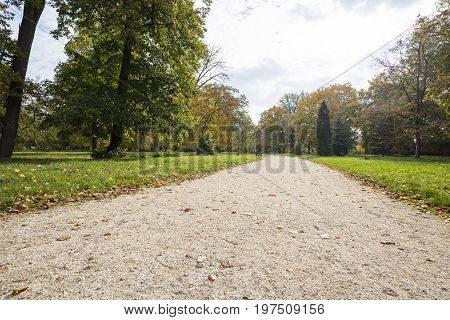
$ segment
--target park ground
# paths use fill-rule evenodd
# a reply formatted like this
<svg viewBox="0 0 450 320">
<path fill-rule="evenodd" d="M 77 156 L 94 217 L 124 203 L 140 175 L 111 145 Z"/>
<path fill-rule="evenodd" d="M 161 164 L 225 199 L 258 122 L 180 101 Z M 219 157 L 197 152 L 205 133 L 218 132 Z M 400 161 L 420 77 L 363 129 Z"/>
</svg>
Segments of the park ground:
<svg viewBox="0 0 450 320">
<path fill-rule="evenodd" d="M 240 155 L 230 154 L 221 154 L 208 157 L 191 154 L 169 157 L 155 157 L 155 154 L 146 154 L 145 158 L 136 154 L 130 154 L 123 159 L 111 160 L 92 160 L 89 153 L 79 152 L 20 152 L 14 154 L 13 160 L 0 160 L 0 213 L 6 214 L 28 211 L 34 209 L 45 209 L 60 204 L 105 197 L 111 197 L 126 193 L 134 192 L 143 188 L 165 185 L 189 179 L 198 178 L 215 171 L 256 160 L 258 156 L 247 154 Z"/>
<path fill-rule="evenodd" d="M 44 209 L 61 204 L 113 196 L 133 192 L 146 187 L 156 187 L 203 176 L 222 169 L 256 160 L 261 157 L 253 155 L 220 154 L 213 156 L 198 156 L 191 154 L 183 154 L 178 157 L 155 158 L 150 152 L 145 158 L 130 153 L 125 159 L 115 160 L 92 160 L 87 152 L 17 152 L 11 161 L 0 160 L 0 214 L 15 213 L 38 209 Z M 305 158 L 352 175 L 375 188 L 382 188 L 396 198 L 413 203 L 423 209 L 430 210 L 445 218 L 449 218 L 450 196 L 450 157 L 424 157 L 419 160 L 409 157 L 390 157 L 354 155 L 346 157 L 327 157 L 305 156 Z"/>
<path fill-rule="evenodd" d="M 114 198 L 60 206 L 30 214 L 6 215 L 0 221 L 0 296 L 6 299 L 326 299 L 450 299 L 449 254 L 449 226 L 439 217 L 387 196 L 383 190 L 372 189 L 341 173 L 310 161 L 293 157 L 271 156 L 255 162 L 221 171 L 203 178 L 145 190 Z"/>
<path fill-rule="evenodd" d="M 450 157 L 442 157 L 424 156 L 420 159 L 409 157 L 388 156 L 384 157 L 369 155 L 355 155 L 344 157 L 329 157 L 305 156 L 305 158 L 315 162 L 343 172 L 361 180 L 372 187 L 377 188 L 381 188 L 389 192 L 391 196 L 411 203 L 423 209 L 428 209 L 445 218 L 449 218 L 450 198 Z"/>
</svg>

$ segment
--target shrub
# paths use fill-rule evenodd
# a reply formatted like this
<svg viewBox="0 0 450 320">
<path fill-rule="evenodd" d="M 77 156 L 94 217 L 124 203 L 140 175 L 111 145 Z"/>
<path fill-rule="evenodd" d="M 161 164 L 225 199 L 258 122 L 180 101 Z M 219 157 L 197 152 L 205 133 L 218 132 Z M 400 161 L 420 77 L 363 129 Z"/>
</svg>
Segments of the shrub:
<svg viewBox="0 0 450 320">
<path fill-rule="evenodd" d="M 215 154 L 216 150 L 216 146 L 213 138 L 211 134 L 212 133 L 207 132 L 206 134 L 202 136 L 199 140 L 199 144 L 197 150 L 197 154 L 202 155 L 211 155 Z"/>
<path fill-rule="evenodd" d="M 109 152 L 101 150 L 95 150 L 91 153 L 91 157 L 94 159 L 117 159 L 124 158 L 127 154 L 125 150 L 120 148 L 116 150 L 114 150 Z"/>
</svg>

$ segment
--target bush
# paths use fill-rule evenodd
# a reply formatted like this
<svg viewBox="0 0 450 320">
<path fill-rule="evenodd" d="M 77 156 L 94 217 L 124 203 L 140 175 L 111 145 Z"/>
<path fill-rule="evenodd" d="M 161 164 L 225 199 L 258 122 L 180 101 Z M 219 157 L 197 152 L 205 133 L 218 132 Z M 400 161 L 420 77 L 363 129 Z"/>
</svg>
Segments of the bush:
<svg viewBox="0 0 450 320">
<path fill-rule="evenodd" d="M 105 151 L 94 150 L 91 154 L 91 157 L 94 159 L 117 159 L 124 158 L 127 154 L 125 150 L 118 148 L 120 149 L 114 150 L 109 152 Z"/>
<path fill-rule="evenodd" d="M 144 152 L 141 152 L 137 153 L 132 153 L 129 155 L 130 159 L 145 159 L 146 157 L 146 153 Z"/>
<path fill-rule="evenodd" d="M 197 148 L 197 154 L 200 155 L 211 155 L 215 154 L 216 150 L 216 146 L 213 138 L 211 134 L 212 133 L 207 132 L 206 134 L 199 139 L 199 144 Z"/>
<path fill-rule="evenodd" d="M 303 155 L 303 143 L 301 141 L 297 141 L 294 148 L 294 154 L 297 155 Z"/>
</svg>

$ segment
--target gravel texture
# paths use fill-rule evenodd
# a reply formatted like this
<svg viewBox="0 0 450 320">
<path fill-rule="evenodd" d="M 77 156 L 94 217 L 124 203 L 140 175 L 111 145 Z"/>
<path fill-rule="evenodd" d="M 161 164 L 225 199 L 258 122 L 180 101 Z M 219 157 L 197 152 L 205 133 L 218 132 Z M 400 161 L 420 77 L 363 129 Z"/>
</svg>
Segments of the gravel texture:
<svg viewBox="0 0 450 320">
<path fill-rule="evenodd" d="M 17 299 L 357 299 L 450 299 L 450 227 L 437 218 L 386 196 L 323 166 L 295 158 L 274 156 L 258 162 L 219 172 L 206 178 L 123 196 L 110 200 L 97 201 L 56 208 L 46 211 L 9 217 L 0 221 L 0 297 Z"/>
</svg>

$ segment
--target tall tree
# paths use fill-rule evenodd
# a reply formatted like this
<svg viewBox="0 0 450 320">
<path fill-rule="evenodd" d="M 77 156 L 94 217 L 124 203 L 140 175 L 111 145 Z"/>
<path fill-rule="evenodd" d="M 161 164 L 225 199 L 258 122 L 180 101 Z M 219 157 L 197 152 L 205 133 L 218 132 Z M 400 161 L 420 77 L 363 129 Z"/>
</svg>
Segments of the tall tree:
<svg viewBox="0 0 450 320">
<path fill-rule="evenodd" d="M 330 123 L 330 115 L 327 103 L 323 101 L 319 110 L 317 120 L 317 152 L 319 156 L 328 156 L 332 154 L 332 135 Z"/>
<path fill-rule="evenodd" d="M 178 119 L 177 115 L 186 103 L 187 97 L 193 94 L 195 87 L 195 78 L 199 65 L 199 61 L 205 49 L 203 41 L 206 10 L 196 9 L 192 1 L 188 0 L 165 1 L 161 0 L 144 0 L 134 1 L 128 0 L 114 1 L 74 0 L 56 0 L 59 13 L 59 24 L 58 35 L 66 35 L 72 40 L 82 34 L 87 40 L 108 39 L 100 44 L 101 55 L 108 59 L 99 60 L 101 68 L 113 63 L 115 67 L 110 76 L 115 79 L 115 93 L 109 106 L 111 118 L 109 146 L 106 151 L 111 152 L 119 147 L 127 131 L 145 123 L 146 127 L 157 127 L 159 122 L 173 122 Z M 86 58 L 86 63 L 91 62 Z"/>
<path fill-rule="evenodd" d="M 23 16 L 19 31 L 17 43 L 18 51 L 14 56 L 11 69 L 15 76 L 10 83 L 5 105 L 5 116 L 0 143 L 0 158 L 11 158 L 13 152 L 19 124 L 19 119 L 23 96 L 24 84 L 27 72 L 30 55 L 37 25 L 46 4 L 46 0 L 25 0 L 23 4 Z"/>
<path fill-rule="evenodd" d="M 435 52 L 434 50 L 433 37 L 430 36 L 433 31 L 427 17 L 419 17 L 414 30 L 412 34 L 398 41 L 396 45 L 391 51 L 392 59 L 379 60 L 380 64 L 386 68 L 386 73 L 404 95 L 414 115 L 415 145 L 415 157 L 420 159 L 421 153 L 423 128 L 424 122 L 424 103 L 429 90 L 433 70 L 431 62 Z"/>
</svg>

